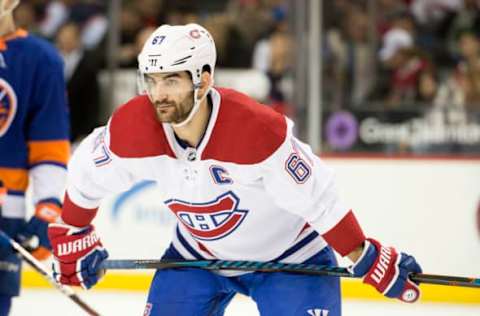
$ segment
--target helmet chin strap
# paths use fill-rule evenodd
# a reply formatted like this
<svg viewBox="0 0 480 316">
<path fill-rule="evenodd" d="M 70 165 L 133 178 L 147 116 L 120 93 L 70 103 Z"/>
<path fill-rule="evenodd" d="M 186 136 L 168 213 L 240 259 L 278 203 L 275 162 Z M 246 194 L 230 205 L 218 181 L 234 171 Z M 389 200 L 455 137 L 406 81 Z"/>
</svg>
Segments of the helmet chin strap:
<svg viewBox="0 0 480 316">
<path fill-rule="evenodd" d="M 202 97 L 203 98 L 197 99 L 198 93 L 198 89 L 200 88 L 200 84 L 198 84 L 194 86 L 194 104 L 189 114 L 185 120 L 179 123 L 171 123 L 172 126 L 176 128 L 178 127 L 182 127 L 189 123 L 193 118 L 194 116 L 198 111 L 200 107 L 202 101 L 205 99 L 209 92 L 211 88 L 211 86 L 210 86 Z"/>
</svg>

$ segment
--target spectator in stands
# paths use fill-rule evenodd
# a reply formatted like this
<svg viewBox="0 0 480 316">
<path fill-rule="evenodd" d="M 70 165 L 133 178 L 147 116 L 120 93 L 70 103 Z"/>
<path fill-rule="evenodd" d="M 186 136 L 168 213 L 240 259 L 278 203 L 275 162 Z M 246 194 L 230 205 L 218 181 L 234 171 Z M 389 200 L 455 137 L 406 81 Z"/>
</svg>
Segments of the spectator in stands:
<svg viewBox="0 0 480 316">
<path fill-rule="evenodd" d="M 138 32 L 137 31 L 133 44 L 129 45 L 128 52 L 122 52 L 126 55 L 120 55 L 119 57 L 124 59 L 120 59 L 120 65 L 125 68 L 134 68 L 136 69 L 138 65 L 137 58 L 142 49 L 144 44 L 152 32 L 157 28 L 148 26 L 143 28 Z"/>
<path fill-rule="evenodd" d="M 406 1 L 394 0 L 379 0 L 374 2 L 378 3 L 377 4 L 376 9 L 376 23 L 378 32 L 380 36 L 383 36 L 388 30 L 392 28 L 392 16 L 399 12 L 404 12 L 408 11 L 408 7 Z"/>
<path fill-rule="evenodd" d="M 118 62 L 120 67 L 129 68 L 135 68 L 137 65 L 137 55 L 139 51 L 136 48 L 136 41 L 137 35 L 140 31 L 144 25 L 142 19 L 142 17 L 137 7 L 132 4 L 130 5 L 126 5 L 122 10 L 120 20 L 120 50 L 118 54 Z"/>
<path fill-rule="evenodd" d="M 230 32 L 231 26 L 229 18 L 230 17 L 223 13 L 218 13 L 210 15 L 205 19 L 203 23 L 204 27 L 208 30 L 214 39 L 217 50 L 217 64 L 219 67 L 228 68 L 230 51 L 227 50 L 227 46 L 231 36 Z"/>
<path fill-rule="evenodd" d="M 336 109 L 347 107 L 357 107 L 365 101 L 371 92 L 375 74 L 375 53 L 368 41 L 368 15 L 359 7 L 352 7 L 345 15 L 340 29 L 333 28 L 326 33 L 326 43 L 329 59 L 325 64 L 328 77 L 334 80 L 325 83 L 330 86 L 329 94 L 333 94 L 329 103 Z"/>
<path fill-rule="evenodd" d="M 480 34 L 480 1 L 476 0 L 464 0 L 463 7 L 460 8 L 451 19 L 451 20 L 448 26 L 448 31 L 447 44 L 450 55 L 453 60 L 458 60 L 460 55 L 458 43 L 458 36 L 465 30 L 470 30 L 476 34 Z"/>
<path fill-rule="evenodd" d="M 435 28 L 445 22 L 445 21 L 452 12 L 456 12 L 462 8 L 464 0 L 413 0 L 410 6 L 412 14 L 415 16 L 415 20 L 422 26 L 426 26 L 430 28 Z"/>
<path fill-rule="evenodd" d="M 163 0 L 163 5 L 162 10 L 165 14 L 164 18 L 166 24 L 174 25 L 178 25 L 192 23 L 197 23 L 199 18 L 198 15 L 199 10 L 199 6 L 198 1 L 194 0 Z"/>
<path fill-rule="evenodd" d="M 323 24 L 325 30 L 335 29 L 339 30 L 342 26 L 342 22 L 345 20 L 345 16 L 349 11 L 353 5 L 350 0 L 338 0 L 336 1 L 324 1 L 323 4 L 322 16 Z"/>
<path fill-rule="evenodd" d="M 452 61 L 446 44 L 450 26 L 452 19 L 463 6 L 464 0 L 414 0 L 411 4 L 410 8 L 417 24 L 418 31 L 417 43 L 422 49 L 430 52 L 437 63 L 452 65 Z"/>
<path fill-rule="evenodd" d="M 270 34 L 256 44 L 254 50 L 252 63 L 254 68 L 266 73 L 270 81 L 271 86 L 269 96 L 270 100 L 267 101 L 279 111 L 287 114 L 292 115 L 291 110 L 286 102 L 284 94 L 281 87 L 282 81 L 291 69 L 292 65 L 292 39 L 288 30 L 288 24 L 286 18 L 285 8 L 277 7 L 272 11 L 275 23 Z"/>
<path fill-rule="evenodd" d="M 203 23 L 205 27 L 212 35 L 215 41 L 216 46 L 219 47 L 217 54 L 217 66 L 225 68 L 250 68 L 251 64 L 251 48 L 246 39 L 238 28 L 235 23 L 232 22 L 232 16 L 224 13 L 217 13 L 207 17 Z"/>
<path fill-rule="evenodd" d="M 42 35 L 49 39 L 53 39 L 59 30 L 59 28 L 67 22 L 76 22 L 80 27 L 82 45 L 86 48 L 92 50 L 96 48 L 104 38 L 108 25 L 108 21 L 105 14 L 105 5 L 97 1 L 65 0 L 48 2 L 46 9 L 45 16 L 40 24 L 40 31 Z"/>
<path fill-rule="evenodd" d="M 414 41 L 415 28 L 413 20 L 406 11 L 400 11 L 390 15 L 391 24 L 389 29 L 382 37 L 382 46 L 379 52 L 380 60 L 385 69 L 394 68 L 394 64 L 396 61 L 397 52 L 404 48 L 408 48 L 414 46 L 415 39 Z"/>
<path fill-rule="evenodd" d="M 230 15 L 231 20 L 238 28 L 251 46 L 269 29 L 269 24 L 271 20 L 269 13 L 262 9 L 260 1 L 256 0 L 230 0 L 228 4 L 226 13 Z"/>
<path fill-rule="evenodd" d="M 64 59 L 65 64 L 64 68 L 65 78 L 67 82 L 67 91 L 70 110 L 71 134 L 71 140 L 74 142 L 79 141 L 101 123 L 100 121 L 99 84 L 97 78 L 98 69 L 91 54 L 82 46 L 80 28 L 74 23 L 68 23 L 59 29 L 56 39 L 56 44 Z"/>
<path fill-rule="evenodd" d="M 477 123 L 480 122 L 480 45 L 478 37 L 471 31 L 462 31 L 458 37 L 457 42 L 462 60 L 458 63 L 457 67 L 445 81 L 441 83 L 434 101 L 434 106 L 427 117 L 430 123 L 437 129 L 441 130 L 451 126 L 465 125 L 470 121 Z M 448 144 L 441 146 L 432 146 L 440 152 L 459 152 L 471 150 L 478 152 L 478 144 L 468 148 L 457 144 Z"/>
<path fill-rule="evenodd" d="M 40 34 L 48 39 L 52 39 L 58 31 L 61 26 L 66 23 L 69 17 L 70 13 L 71 6 L 77 2 L 77 0 L 58 0 L 54 1 L 51 1 L 46 4 L 44 10 L 44 14 L 41 21 L 39 25 Z"/>
<path fill-rule="evenodd" d="M 410 48 L 400 48 L 390 60 L 390 65 L 392 68 L 392 74 L 390 90 L 386 105 L 392 108 L 398 108 L 401 106 L 413 106 L 417 103 L 431 100 L 435 93 L 435 76 L 433 67 L 427 56 L 417 48 L 412 47 Z"/>
<path fill-rule="evenodd" d="M 437 99 L 437 105 L 441 105 L 454 108 L 458 111 L 480 111 L 480 43 L 478 38 L 472 31 L 464 31 L 459 35 L 458 44 L 462 60 L 458 64 L 452 76 L 442 88 L 442 93 Z"/>
<path fill-rule="evenodd" d="M 32 33 L 36 33 L 37 31 L 36 17 L 34 7 L 31 3 L 27 2 L 20 2 L 20 3 L 14 12 L 14 17 L 17 26 L 26 30 Z"/>
<path fill-rule="evenodd" d="M 142 18 L 143 23 L 143 27 L 152 26 L 156 26 L 164 23 L 165 21 L 162 11 L 163 1 L 161 0 L 137 0 L 135 1 L 131 1 L 131 5 L 136 7 Z"/>
<path fill-rule="evenodd" d="M 247 53 L 242 57 L 242 61 L 238 59 L 236 67 L 251 67 L 252 55 L 253 50 L 256 43 L 262 36 L 268 33 L 272 26 L 272 16 L 271 11 L 264 8 L 261 1 L 257 0 L 230 0 L 228 4 L 226 13 L 229 17 L 229 21 L 233 31 L 238 32 L 238 36 L 241 40 L 241 51 Z"/>
<path fill-rule="evenodd" d="M 398 108 L 401 106 L 414 106 L 415 103 L 422 102 L 428 102 L 432 100 L 435 94 L 436 88 L 436 79 L 433 69 L 433 65 L 425 53 L 415 46 L 414 36 L 415 32 L 415 24 L 411 16 L 406 12 L 398 12 L 392 18 L 392 28 L 384 34 L 382 47 L 378 54 L 384 67 L 390 71 L 390 73 L 387 101 L 387 106 L 391 108 Z"/>
<path fill-rule="evenodd" d="M 89 50 L 93 50 L 97 48 L 105 38 L 108 26 L 108 20 L 106 16 L 106 5 L 104 1 L 94 0 L 83 0 L 72 4 L 69 16 L 69 21 L 74 22 L 80 27 L 82 45 Z"/>
</svg>

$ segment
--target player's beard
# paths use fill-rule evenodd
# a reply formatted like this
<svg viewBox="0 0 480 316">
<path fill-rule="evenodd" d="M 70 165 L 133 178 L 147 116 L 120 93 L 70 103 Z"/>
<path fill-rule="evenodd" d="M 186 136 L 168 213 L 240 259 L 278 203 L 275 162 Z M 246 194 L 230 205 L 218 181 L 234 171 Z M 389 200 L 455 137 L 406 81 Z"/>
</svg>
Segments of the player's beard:
<svg viewBox="0 0 480 316">
<path fill-rule="evenodd" d="M 163 123 L 172 123 L 177 124 L 182 122 L 187 119 L 188 116 L 192 110 L 194 103 L 193 99 L 195 94 L 191 91 L 188 95 L 179 102 L 171 101 L 173 100 L 158 101 L 154 103 L 154 107 L 156 114 L 158 120 Z"/>
</svg>

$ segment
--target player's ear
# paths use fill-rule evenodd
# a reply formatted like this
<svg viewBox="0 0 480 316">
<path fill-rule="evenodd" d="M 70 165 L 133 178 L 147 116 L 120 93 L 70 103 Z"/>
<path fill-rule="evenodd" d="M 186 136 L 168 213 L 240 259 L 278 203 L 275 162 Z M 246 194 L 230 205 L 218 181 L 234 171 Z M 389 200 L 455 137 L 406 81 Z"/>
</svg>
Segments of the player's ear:
<svg viewBox="0 0 480 316">
<path fill-rule="evenodd" d="M 208 71 L 203 71 L 201 77 L 200 87 L 198 93 L 198 98 L 202 98 L 207 91 L 209 87 L 210 87 L 212 82 L 212 78 L 210 72 Z"/>
</svg>

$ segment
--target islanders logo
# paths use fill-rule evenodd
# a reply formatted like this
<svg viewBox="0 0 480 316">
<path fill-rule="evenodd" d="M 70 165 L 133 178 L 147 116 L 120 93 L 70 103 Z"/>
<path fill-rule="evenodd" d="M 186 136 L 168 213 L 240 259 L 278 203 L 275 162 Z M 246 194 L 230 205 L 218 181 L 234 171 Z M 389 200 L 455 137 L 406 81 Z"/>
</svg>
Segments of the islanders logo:
<svg viewBox="0 0 480 316">
<path fill-rule="evenodd" d="M 239 199 L 233 192 L 229 191 L 228 192 L 211 201 L 204 203 L 191 203 L 175 199 L 165 201 L 165 203 L 195 238 L 208 241 L 220 239 L 228 235 L 237 229 L 248 213 L 248 210 L 242 210 L 238 209 Z"/>
<path fill-rule="evenodd" d="M 6 133 L 12 122 L 15 116 L 17 109 L 17 98 L 15 93 L 13 89 L 8 82 L 0 78 L 0 138 Z"/>
</svg>

